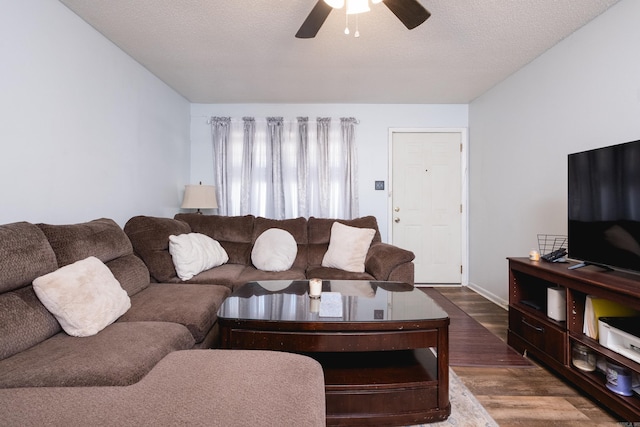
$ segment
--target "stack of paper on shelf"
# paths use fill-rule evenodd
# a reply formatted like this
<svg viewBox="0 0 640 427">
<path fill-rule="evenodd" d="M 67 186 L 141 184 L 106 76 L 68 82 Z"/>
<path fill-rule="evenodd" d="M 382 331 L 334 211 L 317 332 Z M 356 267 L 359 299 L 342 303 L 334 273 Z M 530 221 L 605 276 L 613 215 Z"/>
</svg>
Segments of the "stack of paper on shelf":
<svg viewBox="0 0 640 427">
<path fill-rule="evenodd" d="M 599 335 L 598 340 L 601 345 L 615 352 L 623 355 L 630 359 L 640 363 L 640 318 L 636 317 L 601 317 L 599 320 Z"/>
<path fill-rule="evenodd" d="M 589 337 L 598 340 L 598 321 L 600 317 L 630 317 L 640 315 L 638 311 L 615 302 L 589 295 L 587 295 L 585 303 L 585 307 L 583 329 L 583 333 Z"/>
</svg>

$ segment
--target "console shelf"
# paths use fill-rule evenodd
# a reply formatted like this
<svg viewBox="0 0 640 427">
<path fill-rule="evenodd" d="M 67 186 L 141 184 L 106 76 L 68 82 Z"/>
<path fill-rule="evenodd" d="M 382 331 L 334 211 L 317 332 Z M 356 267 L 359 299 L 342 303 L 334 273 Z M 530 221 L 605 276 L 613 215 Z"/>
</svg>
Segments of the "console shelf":
<svg viewBox="0 0 640 427">
<path fill-rule="evenodd" d="M 571 350 L 573 343 L 582 344 L 594 352 L 598 360 L 610 362 L 640 374 L 640 364 L 606 348 L 583 333 L 586 295 L 603 298 L 640 311 L 640 276 L 617 271 L 605 272 L 595 266 L 573 270 L 567 269 L 571 264 L 548 263 L 541 261 L 531 261 L 526 258 L 509 258 L 509 318 L 508 343 L 518 351 L 531 355 L 548 366 L 620 417 L 629 421 L 640 420 L 640 395 L 622 396 L 608 389 L 605 374 L 599 371 L 585 372 L 572 365 Z M 566 321 L 558 321 L 547 317 L 547 288 L 562 286 L 566 302 Z"/>
</svg>

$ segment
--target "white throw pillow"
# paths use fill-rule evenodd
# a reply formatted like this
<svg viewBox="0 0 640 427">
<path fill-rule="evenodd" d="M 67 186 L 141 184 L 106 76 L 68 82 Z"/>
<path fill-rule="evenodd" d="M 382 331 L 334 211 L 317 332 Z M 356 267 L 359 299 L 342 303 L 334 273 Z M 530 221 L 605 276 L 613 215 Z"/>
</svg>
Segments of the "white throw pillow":
<svg viewBox="0 0 640 427">
<path fill-rule="evenodd" d="M 129 309 L 131 305 L 129 297 L 107 266 L 95 257 L 90 257 L 60 268 L 53 272 L 36 278 L 33 282 L 34 291 L 42 303 L 56 318 L 66 333 L 73 336 L 82 337 L 94 335 L 115 321 Z"/>
<path fill-rule="evenodd" d="M 294 238 L 290 233 L 282 229 L 272 228 L 263 232 L 256 240 L 253 247 L 251 257 L 254 266 L 260 270 L 267 271 L 285 271 L 291 268 L 297 256 L 297 244 Z"/>
<path fill-rule="evenodd" d="M 173 235 L 169 235 L 169 249 L 178 277 L 185 282 L 203 271 L 219 266 L 227 262 L 229 259 L 228 255 L 219 242 L 206 235 L 198 233 L 187 233 L 189 234 Z"/>
<path fill-rule="evenodd" d="M 365 228 L 351 227 L 335 221 L 332 226 L 329 247 L 323 258 L 322 266 L 326 267 L 337 268 L 345 271 L 363 273 L 365 270 L 365 260 L 371 243 L 375 234 L 376 230 Z"/>
</svg>

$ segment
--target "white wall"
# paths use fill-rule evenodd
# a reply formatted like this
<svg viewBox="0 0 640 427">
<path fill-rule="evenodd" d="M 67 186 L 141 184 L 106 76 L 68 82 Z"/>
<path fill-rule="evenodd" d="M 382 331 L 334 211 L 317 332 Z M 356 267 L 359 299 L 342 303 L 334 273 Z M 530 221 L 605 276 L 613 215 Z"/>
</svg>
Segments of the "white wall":
<svg viewBox="0 0 640 427">
<path fill-rule="evenodd" d="M 192 104 L 191 111 L 191 179 L 193 183 L 213 184 L 213 158 L 210 126 L 206 120 L 212 116 L 229 116 L 235 118 L 246 116 L 262 117 L 273 116 L 281 116 L 293 119 L 298 116 L 321 117 L 356 117 L 360 123 L 357 127 L 356 136 L 358 156 L 360 216 L 373 215 L 377 218 L 383 240 L 387 242 L 388 218 L 388 191 L 374 191 L 374 181 L 384 179 L 388 190 L 388 132 L 389 128 L 466 128 L 468 124 L 468 105 L 410 105 L 334 104 Z"/>
<path fill-rule="evenodd" d="M 100 217 L 110 217 L 122 225 L 134 214 L 171 216 L 178 211 L 182 190 L 189 177 L 189 103 L 60 3 L 49 0 L 3 1 L 0 13 L 0 223 L 19 221 L 62 223 L 80 222 Z"/>
<path fill-rule="evenodd" d="M 470 282 L 487 294 L 504 301 L 508 300 L 507 256 L 527 256 L 530 249 L 537 248 L 537 233 L 567 234 L 567 154 L 593 148 L 640 139 L 640 25 L 640 1 L 624 0 L 551 49 L 527 66 L 474 101 L 470 105 Z"/>
</svg>

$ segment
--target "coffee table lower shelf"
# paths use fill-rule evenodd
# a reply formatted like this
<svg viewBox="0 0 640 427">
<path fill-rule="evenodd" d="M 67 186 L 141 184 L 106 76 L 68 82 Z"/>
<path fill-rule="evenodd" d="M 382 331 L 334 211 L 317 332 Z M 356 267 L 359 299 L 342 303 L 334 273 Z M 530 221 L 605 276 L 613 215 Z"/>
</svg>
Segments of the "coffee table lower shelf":
<svg viewBox="0 0 640 427">
<path fill-rule="evenodd" d="M 360 425 L 404 425 L 426 423 L 444 420 L 450 415 L 450 403 L 445 407 L 438 407 L 439 393 L 443 393 L 437 378 L 437 359 L 429 349 L 416 350 L 342 353 L 304 353 L 320 362 L 325 373 L 325 379 L 327 411 L 327 426 Z"/>
</svg>

